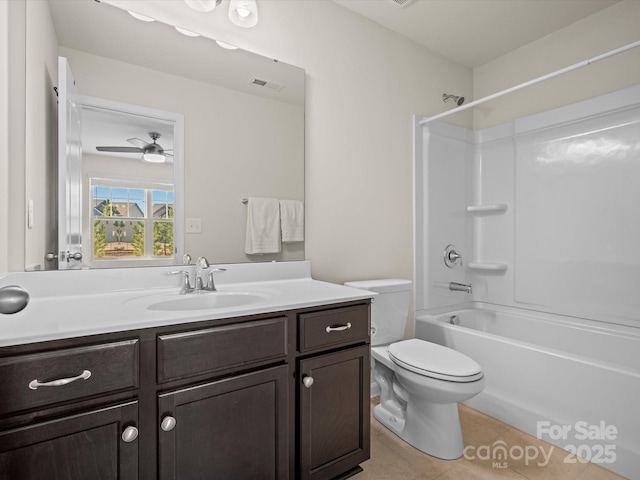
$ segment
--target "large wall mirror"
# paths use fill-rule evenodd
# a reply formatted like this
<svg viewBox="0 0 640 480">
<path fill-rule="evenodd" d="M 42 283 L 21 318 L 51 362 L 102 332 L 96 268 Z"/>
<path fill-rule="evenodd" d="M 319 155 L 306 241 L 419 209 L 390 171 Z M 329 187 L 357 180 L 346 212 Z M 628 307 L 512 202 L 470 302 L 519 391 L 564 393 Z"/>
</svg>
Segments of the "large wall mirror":
<svg viewBox="0 0 640 480">
<path fill-rule="evenodd" d="M 244 253 L 247 209 L 244 199 L 256 196 L 304 201 L 304 70 L 239 49 L 224 49 L 210 38 L 182 35 L 173 26 L 158 22 L 142 22 L 118 7 L 93 1 L 53 0 L 26 3 L 26 197 L 25 270 L 55 269 L 66 247 L 57 227 L 64 216 L 77 230 L 66 237 L 82 254 L 65 261 L 72 268 L 114 267 L 182 263 L 182 253 L 206 257 L 213 263 L 304 259 L 304 242 L 283 243 L 281 253 L 254 255 Z M 66 59 L 79 101 L 82 105 L 77 120 L 81 131 L 57 140 L 59 104 L 56 92 L 61 93 L 59 57 Z M 78 147 L 80 161 L 58 180 L 58 158 Z M 145 153 L 154 153 L 160 147 L 165 158 L 160 164 L 144 161 Z M 72 192 L 60 197 L 66 186 Z"/>
</svg>

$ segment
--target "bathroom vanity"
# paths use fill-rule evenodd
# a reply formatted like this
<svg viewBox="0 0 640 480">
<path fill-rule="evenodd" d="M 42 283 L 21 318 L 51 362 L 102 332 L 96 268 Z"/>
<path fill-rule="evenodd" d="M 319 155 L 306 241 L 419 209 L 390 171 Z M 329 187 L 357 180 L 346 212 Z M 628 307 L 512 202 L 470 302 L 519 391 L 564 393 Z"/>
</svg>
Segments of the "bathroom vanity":
<svg viewBox="0 0 640 480">
<path fill-rule="evenodd" d="M 82 325 L 76 315 L 85 315 L 86 326 L 93 322 L 89 310 L 95 310 L 96 322 L 104 332 L 85 335 L 55 334 L 55 325 L 64 333 L 65 319 L 59 319 L 42 328 L 49 339 L 33 342 L 3 340 L 0 350 L 0 478 L 63 479 L 178 479 L 203 478 L 252 479 L 318 479 L 345 478 L 360 470 L 358 465 L 369 458 L 369 348 L 370 296 L 365 292 L 303 278 L 256 283 L 249 287 L 256 293 L 267 283 L 272 297 L 252 305 L 190 311 L 154 311 L 139 298 L 171 297 L 175 292 L 115 292 L 93 297 L 94 308 L 65 308 L 72 325 Z M 34 298 L 24 312 L 1 316 L 0 321 L 10 324 L 20 315 L 29 322 L 28 310 L 55 316 L 63 302 Z M 115 319 L 111 331 L 105 325 L 104 305 L 115 305 L 111 316 L 128 315 L 132 326 L 145 325 L 155 316 L 157 325 L 128 329 L 116 328 L 124 318 Z M 226 291 L 247 289 L 246 285 L 228 285 Z"/>
</svg>

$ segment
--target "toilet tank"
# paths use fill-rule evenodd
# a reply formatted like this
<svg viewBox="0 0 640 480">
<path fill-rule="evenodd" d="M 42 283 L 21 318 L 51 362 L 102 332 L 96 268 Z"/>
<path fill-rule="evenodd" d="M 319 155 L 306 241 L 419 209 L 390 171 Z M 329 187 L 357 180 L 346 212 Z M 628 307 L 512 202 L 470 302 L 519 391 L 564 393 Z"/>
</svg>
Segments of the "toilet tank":
<svg viewBox="0 0 640 480">
<path fill-rule="evenodd" d="M 388 344 L 403 339 L 409 306 L 412 281 L 400 279 L 380 279 L 378 280 L 352 281 L 344 283 L 348 286 L 379 293 L 374 299 L 371 308 L 371 346 Z"/>
</svg>

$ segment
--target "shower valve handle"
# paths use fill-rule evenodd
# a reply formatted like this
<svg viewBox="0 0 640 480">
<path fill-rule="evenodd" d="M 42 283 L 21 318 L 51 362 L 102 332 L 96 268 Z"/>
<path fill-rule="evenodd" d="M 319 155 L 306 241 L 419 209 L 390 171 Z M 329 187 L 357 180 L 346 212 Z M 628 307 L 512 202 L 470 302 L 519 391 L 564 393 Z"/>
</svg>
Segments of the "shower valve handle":
<svg viewBox="0 0 640 480">
<path fill-rule="evenodd" d="M 457 263 L 462 264 L 462 256 L 459 252 L 456 246 L 452 244 L 450 244 L 445 247 L 443 257 L 445 265 L 449 268 L 453 268 Z"/>
</svg>

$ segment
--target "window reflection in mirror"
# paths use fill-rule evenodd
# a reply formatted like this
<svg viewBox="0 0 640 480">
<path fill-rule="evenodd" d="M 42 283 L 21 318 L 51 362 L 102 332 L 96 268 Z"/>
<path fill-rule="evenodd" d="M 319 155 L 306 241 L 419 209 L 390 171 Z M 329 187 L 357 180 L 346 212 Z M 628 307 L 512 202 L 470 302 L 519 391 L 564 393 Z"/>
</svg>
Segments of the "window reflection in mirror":
<svg viewBox="0 0 640 480">
<path fill-rule="evenodd" d="M 92 237 L 90 249 L 93 252 L 91 266 L 98 266 L 100 261 L 104 266 L 117 266 L 120 259 L 126 259 L 130 261 L 143 260 L 156 260 L 155 264 L 173 263 L 174 253 L 174 199 L 173 184 L 157 185 L 147 189 L 119 187 L 117 180 L 90 178 L 91 192 L 90 212 L 87 216 L 92 226 Z M 166 186 L 167 190 L 159 189 Z"/>
</svg>

